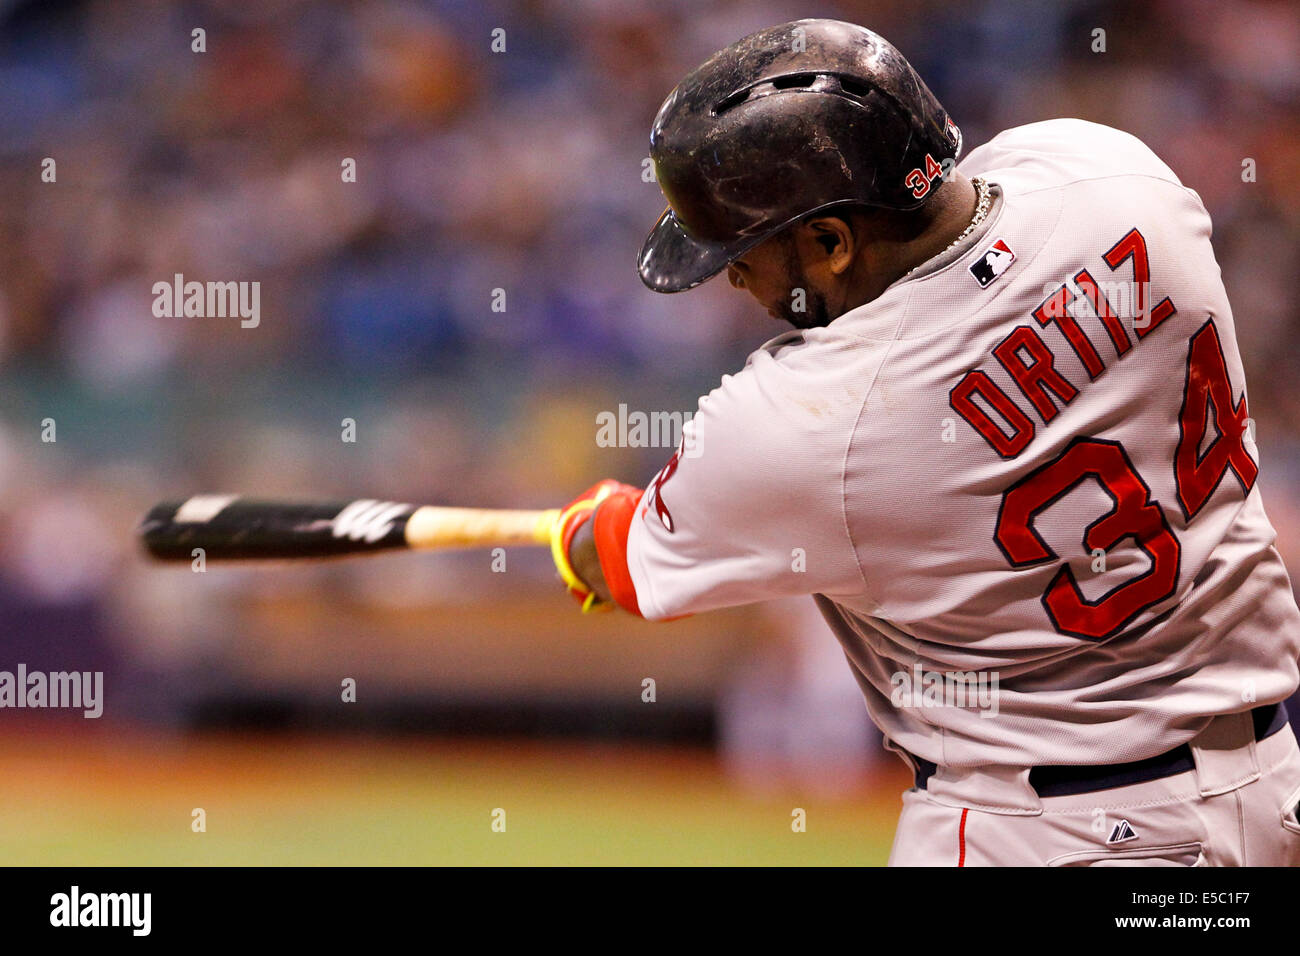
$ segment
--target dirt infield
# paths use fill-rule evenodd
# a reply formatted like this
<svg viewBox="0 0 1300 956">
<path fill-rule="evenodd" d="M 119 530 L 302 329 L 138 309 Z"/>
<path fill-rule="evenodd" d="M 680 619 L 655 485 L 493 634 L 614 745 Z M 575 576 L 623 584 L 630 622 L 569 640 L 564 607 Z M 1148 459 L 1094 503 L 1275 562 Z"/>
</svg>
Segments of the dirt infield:
<svg viewBox="0 0 1300 956">
<path fill-rule="evenodd" d="M 20 734 L 12 731 L 0 739 L 0 862 L 11 865 L 441 865 L 882 864 L 887 857 L 905 775 L 890 765 L 867 791 L 834 799 L 794 790 L 753 797 L 733 786 L 712 754 L 700 750 L 565 746 L 499 742 L 399 742 L 311 737 L 98 738 L 41 730 Z M 807 832 L 793 833 L 790 816 L 796 806 L 807 811 Z M 190 829 L 195 807 L 206 813 L 206 833 Z M 492 814 L 504 809 L 506 832 L 492 832 Z"/>
</svg>

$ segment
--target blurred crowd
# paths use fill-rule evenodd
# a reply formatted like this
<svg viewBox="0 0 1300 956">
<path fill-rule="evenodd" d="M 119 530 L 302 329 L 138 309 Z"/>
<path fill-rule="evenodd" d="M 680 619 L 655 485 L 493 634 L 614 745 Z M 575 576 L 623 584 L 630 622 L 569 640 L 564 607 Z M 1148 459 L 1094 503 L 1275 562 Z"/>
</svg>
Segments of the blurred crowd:
<svg viewBox="0 0 1300 956">
<path fill-rule="evenodd" d="M 1270 0 L 820 2 L 698 0 L 337 0 L 97 0 L 0 3 L 0 614 L 10 658 L 72 648 L 78 654 L 149 661 L 194 638 L 131 551 L 130 530 L 152 499 L 211 490 L 527 506 L 555 504 L 605 473 L 644 482 L 668 450 L 597 448 L 594 414 L 619 406 L 684 410 L 779 328 L 720 281 L 678 298 L 649 294 L 635 275 L 636 252 L 664 202 L 644 166 L 650 121 L 675 81 L 714 50 L 757 28 L 812 13 L 863 22 L 905 52 L 961 126 L 969 149 L 1006 127 L 1058 116 L 1077 116 L 1130 130 L 1154 148 L 1207 204 L 1246 362 L 1268 506 L 1293 574 L 1300 568 L 1300 300 L 1292 296 L 1300 250 L 1300 7 Z M 155 318 L 151 287 L 180 273 L 188 279 L 260 281 L 262 321 Z M 340 441 L 343 419 L 356 421 L 356 443 Z M 56 182 L 42 181 L 43 159 L 55 160 Z M 355 161 L 356 182 L 344 182 L 344 161 Z"/>
</svg>

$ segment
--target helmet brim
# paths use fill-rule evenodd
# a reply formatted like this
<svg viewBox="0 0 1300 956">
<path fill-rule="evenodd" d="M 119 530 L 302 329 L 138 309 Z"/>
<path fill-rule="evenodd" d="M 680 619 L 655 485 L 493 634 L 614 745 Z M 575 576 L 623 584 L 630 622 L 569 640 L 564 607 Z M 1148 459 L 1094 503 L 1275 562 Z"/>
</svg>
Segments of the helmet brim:
<svg viewBox="0 0 1300 956">
<path fill-rule="evenodd" d="M 645 241 L 638 262 L 638 270 L 643 283 L 654 292 L 673 293 L 694 288 L 723 270 L 726 266 L 758 243 L 762 238 L 744 237 L 724 243 L 707 242 L 690 236 L 669 207 L 659 219 Z"/>
</svg>

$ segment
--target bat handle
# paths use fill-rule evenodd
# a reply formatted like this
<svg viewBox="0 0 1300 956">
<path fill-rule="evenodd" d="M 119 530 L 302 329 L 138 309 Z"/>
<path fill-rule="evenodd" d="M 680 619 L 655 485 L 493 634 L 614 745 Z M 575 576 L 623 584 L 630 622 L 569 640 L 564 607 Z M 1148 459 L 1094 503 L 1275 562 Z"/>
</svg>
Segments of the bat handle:
<svg viewBox="0 0 1300 956">
<path fill-rule="evenodd" d="M 423 506 L 414 511 L 406 522 L 405 537 L 409 547 L 419 549 L 519 545 L 549 545 L 551 529 L 560 512 L 559 508 L 536 511 L 522 510 L 501 510 Z"/>
<path fill-rule="evenodd" d="M 559 519 L 563 510 L 557 508 L 553 509 L 546 509 L 539 512 L 533 528 L 533 543 L 548 545 L 551 543 L 552 530 L 555 524 Z"/>
</svg>

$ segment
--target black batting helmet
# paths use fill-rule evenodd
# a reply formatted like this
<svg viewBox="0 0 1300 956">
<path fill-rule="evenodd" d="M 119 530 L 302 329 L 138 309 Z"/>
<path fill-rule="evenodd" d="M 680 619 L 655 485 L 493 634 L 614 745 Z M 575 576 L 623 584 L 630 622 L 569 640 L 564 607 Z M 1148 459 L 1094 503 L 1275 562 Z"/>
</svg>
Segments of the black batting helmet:
<svg viewBox="0 0 1300 956">
<path fill-rule="evenodd" d="M 807 214 L 839 205 L 856 204 L 902 210 L 917 208 L 941 186 L 945 161 L 955 159 L 961 150 L 961 132 L 904 57 L 881 36 L 851 23 L 809 18 L 761 30 L 716 53 L 681 82 L 662 105 L 651 130 L 651 158 L 669 207 L 648 236 L 638 261 L 642 281 L 655 292 L 677 292 L 694 287 L 773 234 Z"/>
</svg>

